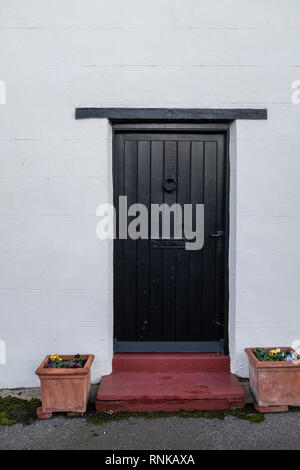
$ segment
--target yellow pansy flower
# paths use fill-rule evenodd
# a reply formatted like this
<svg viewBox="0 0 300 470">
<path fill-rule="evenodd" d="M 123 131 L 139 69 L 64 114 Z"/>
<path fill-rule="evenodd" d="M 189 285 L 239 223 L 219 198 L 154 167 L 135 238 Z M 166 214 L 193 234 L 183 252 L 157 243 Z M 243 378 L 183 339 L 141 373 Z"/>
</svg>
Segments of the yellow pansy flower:
<svg viewBox="0 0 300 470">
<path fill-rule="evenodd" d="M 269 356 L 271 356 L 277 355 L 277 350 L 275 349 L 271 350 L 270 349 Z"/>
<path fill-rule="evenodd" d="M 50 359 L 54 361 L 57 360 L 62 361 L 62 360 L 59 356 L 58 354 L 52 354 L 54 355 L 50 355 Z"/>
</svg>

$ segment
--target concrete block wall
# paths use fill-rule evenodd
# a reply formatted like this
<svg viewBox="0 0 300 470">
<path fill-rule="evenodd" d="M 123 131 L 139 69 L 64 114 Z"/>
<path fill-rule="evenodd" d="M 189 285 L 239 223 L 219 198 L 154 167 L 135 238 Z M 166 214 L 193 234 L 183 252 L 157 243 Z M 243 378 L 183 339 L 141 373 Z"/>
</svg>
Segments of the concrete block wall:
<svg viewBox="0 0 300 470">
<path fill-rule="evenodd" d="M 0 106 L 0 339 L 7 343 L 7 365 L 0 365 L 0 387 L 32 386 L 38 384 L 33 372 L 44 355 L 49 352 L 73 353 L 78 350 L 96 353 L 93 382 L 111 370 L 112 338 L 112 245 L 96 239 L 96 206 L 111 199 L 111 136 L 109 123 L 104 120 L 75 120 L 75 108 L 80 106 L 173 107 L 268 107 L 268 121 L 238 121 L 232 126 L 231 229 L 230 342 L 233 372 L 247 376 L 247 362 L 242 348 L 257 345 L 285 345 L 300 337 L 299 297 L 299 240 L 300 106 L 291 104 L 292 82 L 299 79 L 300 3 L 296 0 L 191 0 L 184 2 L 180 0 L 54 0 L 0 0 L 0 79 L 6 82 L 7 95 L 6 104 Z"/>
</svg>

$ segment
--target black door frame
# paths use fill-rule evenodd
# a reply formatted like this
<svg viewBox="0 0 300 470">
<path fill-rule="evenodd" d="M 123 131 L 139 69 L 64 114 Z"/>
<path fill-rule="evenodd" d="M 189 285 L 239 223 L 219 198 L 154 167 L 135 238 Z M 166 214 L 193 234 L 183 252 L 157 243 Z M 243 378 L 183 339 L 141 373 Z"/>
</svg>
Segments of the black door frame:
<svg viewBox="0 0 300 470">
<path fill-rule="evenodd" d="M 200 133 L 220 133 L 224 135 L 225 139 L 225 160 L 226 164 L 225 173 L 225 226 L 224 253 L 225 259 L 223 269 L 223 292 L 224 328 L 223 340 L 212 342 L 202 342 L 200 347 L 198 342 L 141 342 L 119 342 L 114 339 L 114 352 L 200 352 L 217 352 L 229 354 L 229 334 L 228 330 L 229 316 L 229 210 L 229 189 L 230 171 L 229 148 L 229 125 L 227 122 L 195 123 L 172 123 L 168 122 L 162 123 L 146 123 L 134 122 L 125 124 L 119 123 L 112 124 L 113 152 L 113 197 L 115 198 L 116 182 L 116 171 L 114 163 L 115 145 L 115 134 L 126 132 L 126 133 L 143 131 L 149 133 L 153 132 Z M 117 264 L 114 246 L 113 263 L 115 272 Z M 114 287 L 113 292 L 113 303 L 115 306 L 115 297 L 116 293 Z M 115 322 L 115 309 L 114 311 L 114 324 Z"/>
</svg>

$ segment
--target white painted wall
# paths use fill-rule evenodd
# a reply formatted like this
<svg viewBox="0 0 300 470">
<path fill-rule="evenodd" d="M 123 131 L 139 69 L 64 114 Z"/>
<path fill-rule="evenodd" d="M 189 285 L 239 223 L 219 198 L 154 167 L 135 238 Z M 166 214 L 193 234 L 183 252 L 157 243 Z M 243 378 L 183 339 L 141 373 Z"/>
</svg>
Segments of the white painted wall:
<svg viewBox="0 0 300 470">
<path fill-rule="evenodd" d="M 0 365 L 0 387 L 34 386 L 38 383 L 33 372 L 45 353 L 95 352 L 96 356 L 93 381 L 110 372 L 112 351 L 112 286 L 111 245 L 96 239 L 96 206 L 111 197 L 111 138 L 109 124 L 104 120 L 74 121 L 74 111 L 76 106 L 192 107 L 268 107 L 268 121 L 239 121 L 232 125 L 231 166 L 230 339 L 233 372 L 247 376 L 247 364 L 243 347 L 259 345 L 287 345 L 300 336 L 300 277 L 299 273 L 300 201 L 300 106 L 291 104 L 291 82 L 300 78 L 300 1 L 293 0 L 127 0 L 0 0 L 0 79 L 6 82 L 7 104 L 0 106 L 0 309 L 0 339 L 7 343 L 7 365 Z"/>
</svg>

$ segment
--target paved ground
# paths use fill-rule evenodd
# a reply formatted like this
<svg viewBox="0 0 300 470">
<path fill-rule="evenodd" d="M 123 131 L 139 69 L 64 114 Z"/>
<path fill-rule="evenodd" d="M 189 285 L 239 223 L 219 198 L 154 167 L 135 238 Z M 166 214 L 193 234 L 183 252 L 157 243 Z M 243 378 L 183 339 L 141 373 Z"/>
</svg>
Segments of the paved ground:
<svg viewBox="0 0 300 470">
<path fill-rule="evenodd" d="M 79 418 L 68 418 L 64 415 L 55 415 L 51 420 L 35 421 L 28 425 L 17 424 L 10 426 L 0 426 L 0 449 L 93 449 L 116 450 L 172 450 L 225 449 L 300 449 L 300 409 L 288 413 L 266 414 L 263 422 L 254 423 L 231 416 L 224 417 L 226 419 L 185 418 L 174 416 L 163 418 L 148 418 L 140 417 L 117 421 L 109 421 L 102 424 L 90 424 L 85 417 Z M 28 390 L 0 391 L 0 396 L 13 395 L 24 398 L 38 397 L 39 391 L 35 389 Z M 251 401 L 250 394 L 247 400 Z"/>
<path fill-rule="evenodd" d="M 199 418 L 179 418 L 175 417 L 150 419 L 142 418 L 130 418 L 126 420 L 109 422 L 103 425 L 87 424 L 85 418 L 67 418 L 61 415 L 53 417 L 50 421 L 36 421 L 30 425 L 24 426 L 20 424 L 0 427 L 0 449 L 94 449 L 117 450 L 170 450 L 225 449 L 300 449 L 300 411 L 283 414 L 270 414 L 265 417 L 265 421 L 258 423 L 253 423 L 229 416 L 223 420 Z"/>
</svg>

